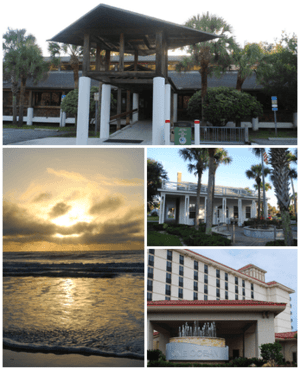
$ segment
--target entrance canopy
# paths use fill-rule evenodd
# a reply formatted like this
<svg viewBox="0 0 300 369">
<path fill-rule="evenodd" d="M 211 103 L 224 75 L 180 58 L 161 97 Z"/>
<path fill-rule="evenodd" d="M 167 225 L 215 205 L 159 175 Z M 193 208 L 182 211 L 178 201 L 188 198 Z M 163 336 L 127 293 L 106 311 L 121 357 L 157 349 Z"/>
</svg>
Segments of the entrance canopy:
<svg viewBox="0 0 300 369">
<path fill-rule="evenodd" d="M 166 33 L 168 49 L 173 49 L 196 43 L 210 40 L 219 37 L 219 36 L 196 30 L 183 26 L 114 7 L 103 4 L 101 4 L 53 37 L 50 41 L 71 44 L 80 46 L 84 46 L 84 34 L 88 33 L 90 36 L 90 46 L 94 48 L 98 46 L 103 50 L 109 50 L 113 52 L 120 52 L 120 34 L 125 33 L 124 52 L 129 54 L 148 55 L 156 53 L 156 32 L 161 31 Z"/>
</svg>

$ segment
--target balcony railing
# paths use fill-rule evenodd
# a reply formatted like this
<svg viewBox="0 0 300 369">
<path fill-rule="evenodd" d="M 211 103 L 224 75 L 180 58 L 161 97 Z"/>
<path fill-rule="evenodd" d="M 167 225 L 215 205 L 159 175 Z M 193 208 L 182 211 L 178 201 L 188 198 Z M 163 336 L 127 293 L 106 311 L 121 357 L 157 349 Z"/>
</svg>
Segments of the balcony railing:
<svg viewBox="0 0 300 369">
<path fill-rule="evenodd" d="M 240 188 L 229 187 L 223 186 L 215 186 L 215 195 L 222 195 L 240 197 L 248 197 L 257 198 L 257 191 L 247 190 Z M 187 191 L 196 193 L 197 189 L 197 185 L 195 183 L 185 182 L 177 182 L 163 181 L 162 185 L 162 189 L 166 190 L 177 191 Z M 201 194 L 207 195 L 208 191 L 208 186 L 203 184 L 201 186 Z"/>
</svg>

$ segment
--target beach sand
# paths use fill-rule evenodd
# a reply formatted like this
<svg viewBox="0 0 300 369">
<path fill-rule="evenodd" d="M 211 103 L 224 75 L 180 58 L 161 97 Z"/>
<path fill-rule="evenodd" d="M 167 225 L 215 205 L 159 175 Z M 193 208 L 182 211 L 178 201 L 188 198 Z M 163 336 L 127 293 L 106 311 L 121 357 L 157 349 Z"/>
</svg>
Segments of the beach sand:
<svg viewBox="0 0 300 369">
<path fill-rule="evenodd" d="M 3 366 L 6 367 L 144 367 L 144 361 L 132 359 L 97 356 L 87 356 L 76 354 L 67 354 L 59 355 L 51 353 L 42 353 L 20 352 L 3 349 Z"/>
</svg>

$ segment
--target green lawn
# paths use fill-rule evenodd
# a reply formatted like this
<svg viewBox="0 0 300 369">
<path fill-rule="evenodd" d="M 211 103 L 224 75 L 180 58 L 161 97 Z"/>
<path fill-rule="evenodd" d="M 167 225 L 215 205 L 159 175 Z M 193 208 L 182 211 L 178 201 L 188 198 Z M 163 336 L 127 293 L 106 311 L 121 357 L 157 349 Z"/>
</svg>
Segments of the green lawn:
<svg viewBox="0 0 300 369">
<path fill-rule="evenodd" d="M 182 246 L 182 244 L 178 236 L 173 235 L 160 233 L 155 231 L 148 231 L 147 236 L 148 240 L 147 241 L 147 245 L 150 246 Z"/>
<path fill-rule="evenodd" d="M 147 221 L 157 221 L 158 222 L 159 221 L 159 217 L 157 216 L 149 216 L 151 217 L 147 217 Z"/>
<path fill-rule="evenodd" d="M 274 138 L 276 137 L 281 138 L 297 138 L 297 130 L 289 129 L 286 130 L 282 129 L 277 129 L 277 137 L 275 134 L 275 128 L 273 129 L 260 129 L 257 131 L 252 131 L 252 129 L 249 130 L 249 137 L 250 141 L 254 139 L 261 138 L 261 139 Z"/>
</svg>

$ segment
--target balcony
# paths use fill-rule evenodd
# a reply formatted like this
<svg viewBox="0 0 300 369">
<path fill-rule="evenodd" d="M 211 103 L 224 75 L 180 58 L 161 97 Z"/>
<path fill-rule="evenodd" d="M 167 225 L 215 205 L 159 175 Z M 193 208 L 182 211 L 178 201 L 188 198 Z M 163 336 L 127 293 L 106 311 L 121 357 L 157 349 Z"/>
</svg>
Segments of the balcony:
<svg viewBox="0 0 300 369">
<path fill-rule="evenodd" d="M 258 197 L 257 191 L 247 190 L 241 188 L 237 188 L 224 186 L 215 186 L 215 196 L 219 195 L 220 196 L 230 196 L 248 198 L 253 198 L 253 199 Z M 196 193 L 197 189 L 197 185 L 194 183 L 186 182 L 182 182 L 178 183 L 178 182 L 163 181 L 162 186 L 163 190 L 191 192 Z M 208 186 L 202 183 L 201 188 L 201 194 L 206 195 L 208 194 Z"/>
</svg>

